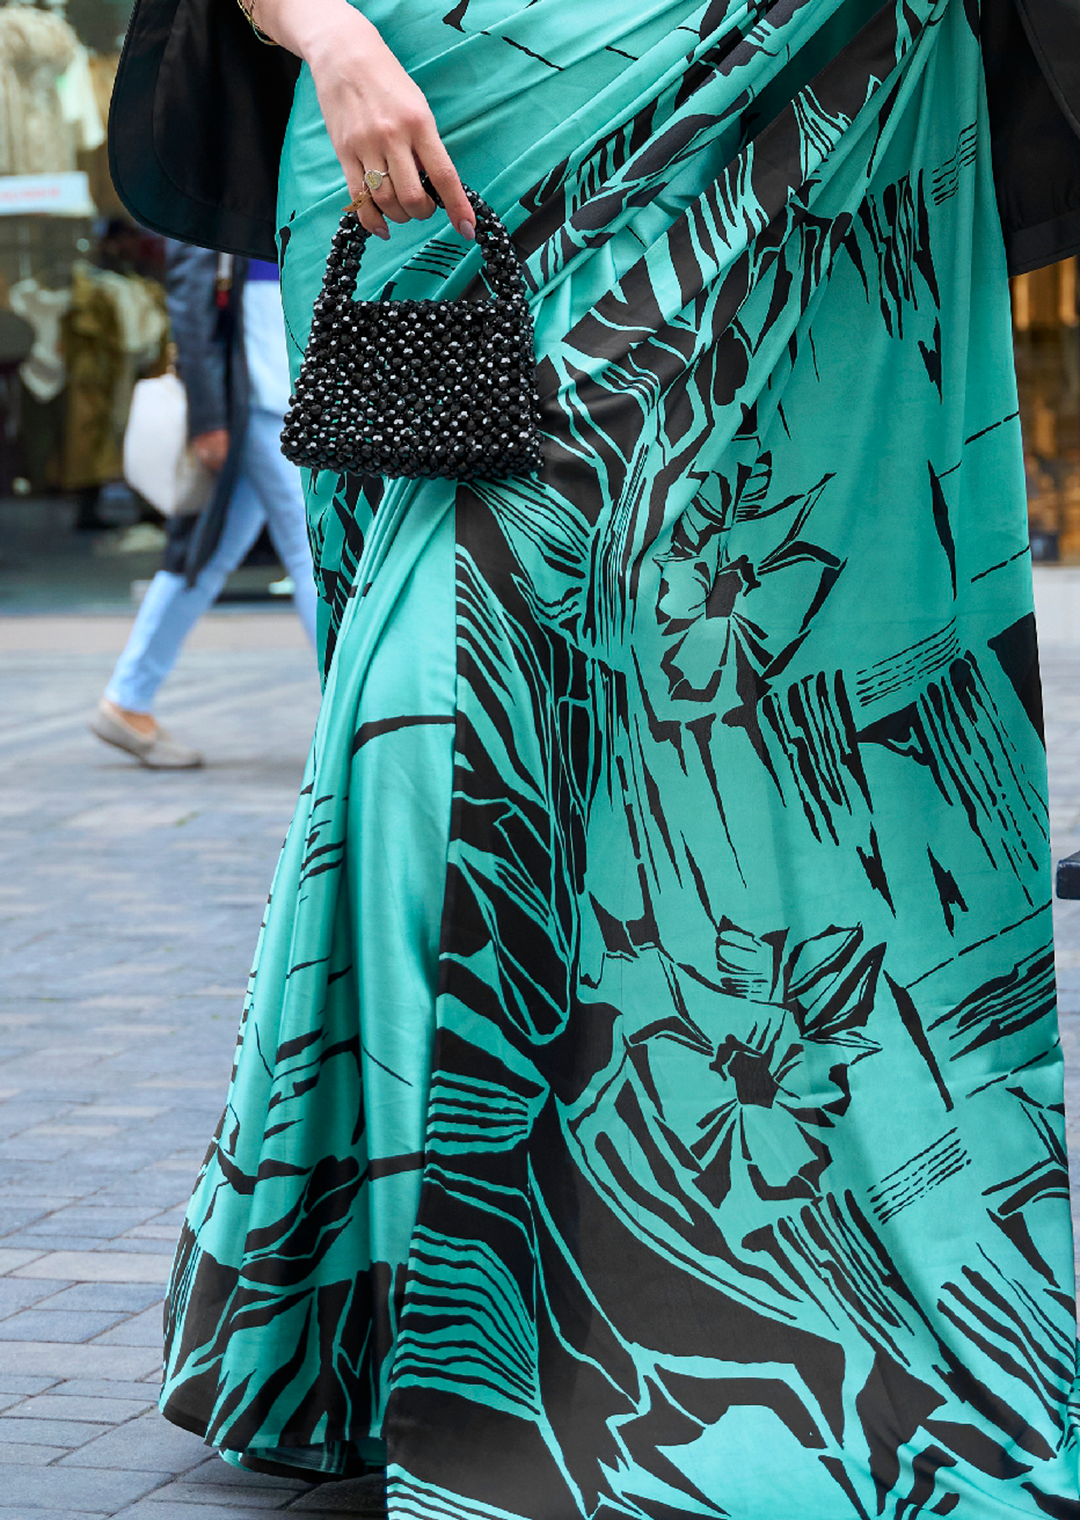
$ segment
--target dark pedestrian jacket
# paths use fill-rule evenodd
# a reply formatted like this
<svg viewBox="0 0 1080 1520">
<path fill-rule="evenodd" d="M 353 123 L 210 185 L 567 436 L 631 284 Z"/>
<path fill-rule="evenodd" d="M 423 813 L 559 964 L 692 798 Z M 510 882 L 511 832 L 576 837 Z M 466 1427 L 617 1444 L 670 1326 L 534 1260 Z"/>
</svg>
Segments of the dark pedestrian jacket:
<svg viewBox="0 0 1080 1520">
<path fill-rule="evenodd" d="M 137 0 L 113 95 L 110 126 L 110 158 L 116 190 L 137 221 L 172 237 L 239 254 L 275 259 L 275 214 L 278 162 L 299 63 L 288 52 L 259 43 L 238 6 L 227 0 Z M 998 199 L 1011 272 L 1024 272 L 1080 251 L 1080 0 L 968 0 L 973 12 L 980 11 Z"/>
<path fill-rule="evenodd" d="M 230 449 L 209 503 L 198 516 L 170 518 L 163 567 L 193 581 L 217 548 L 239 472 L 240 459 L 249 419 L 249 386 L 244 344 L 242 294 L 247 274 L 247 260 L 233 258 L 227 283 L 219 281 L 219 254 L 200 247 L 174 241 L 167 247 L 166 268 L 167 298 L 172 336 L 177 348 L 179 370 L 187 394 L 189 435 L 193 436 L 225 428 L 230 434 Z"/>
</svg>

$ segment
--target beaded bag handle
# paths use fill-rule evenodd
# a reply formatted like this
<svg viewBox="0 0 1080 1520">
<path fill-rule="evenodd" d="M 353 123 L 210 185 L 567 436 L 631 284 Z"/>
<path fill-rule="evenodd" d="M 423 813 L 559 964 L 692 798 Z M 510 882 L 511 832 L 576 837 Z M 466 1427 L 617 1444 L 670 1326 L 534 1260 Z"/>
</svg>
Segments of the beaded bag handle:
<svg viewBox="0 0 1080 1520">
<path fill-rule="evenodd" d="M 484 277 L 494 297 L 528 309 L 520 262 L 504 225 L 496 213 L 481 196 L 467 187 L 462 186 L 476 217 L 476 242 L 482 254 Z M 342 218 L 339 230 L 361 253 L 372 234 L 349 209 Z M 347 271 L 352 280 L 342 279 L 337 287 L 341 295 L 350 297 L 354 294 L 359 269 L 358 265 Z M 445 209 L 443 201 L 426 175 L 422 173 L 420 177 L 423 189 L 439 208 Z"/>
</svg>

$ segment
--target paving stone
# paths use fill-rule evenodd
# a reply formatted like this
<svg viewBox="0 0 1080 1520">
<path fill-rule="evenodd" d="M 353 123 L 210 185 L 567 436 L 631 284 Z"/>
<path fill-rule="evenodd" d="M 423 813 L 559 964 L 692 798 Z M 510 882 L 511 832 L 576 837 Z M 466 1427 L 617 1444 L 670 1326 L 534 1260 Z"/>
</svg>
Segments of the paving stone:
<svg viewBox="0 0 1080 1520">
<path fill-rule="evenodd" d="M 9 1277 L 0 1279 L 0 1320 L 43 1299 L 49 1299 L 71 1286 L 67 1282 L 61 1281 L 15 1279 Z"/>
<path fill-rule="evenodd" d="M 221 1504 L 200 1505 L 193 1502 L 157 1500 L 154 1495 L 149 1495 L 138 1503 L 117 1513 L 114 1520 L 264 1520 L 268 1510 L 253 1505 L 240 1507 Z"/>
<path fill-rule="evenodd" d="M 179 1178 L 163 1175 L 156 1167 L 148 1172 L 125 1176 L 117 1180 L 117 1191 L 121 1189 L 125 1195 L 134 1196 L 151 1208 L 164 1209 L 182 1203 L 186 1206 L 193 1174 L 182 1182 Z M 207 1134 L 212 1133 L 216 1120 L 217 1115 L 213 1120 L 207 1119 L 203 1127 Z M 109 1188 L 103 1188 L 100 1195 L 106 1198 L 117 1196 Z"/>
<path fill-rule="evenodd" d="M 21 1135 L 14 1139 L 0 1143 L 0 1160 L 6 1165 L 14 1161 L 49 1158 L 59 1158 L 79 1149 L 79 1142 L 74 1139 L 68 1139 L 62 1143 L 55 1137 L 38 1138 Z"/>
<path fill-rule="evenodd" d="M 0 1384 L 4 1381 L 4 1374 L 50 1375 L 56 1380 L 78 1376 L 134 1381 L 153 1376 L 160 1378 L 161 1358 L 148 1348 L 105 1347 L 88 1344 L 0 1341 Z"/>
<path fill-rule="evenodd" d="M 46 1510 L 112 1514 L 133 1503 L 166 1481 L 168 1474 L 143 1470 L 112 1471 L 78 1470 L 55 1465 L 39 1468 L 26 1464 L 11 1464 L 3 1468 L 1 1493 L 7 1506 L 20 1512 Z"/>
<path fill-rule="evenodd" d="M 24 1167 L 25 1175 L 8 1177 L 6 1181 L 0 1183 L 0 1196 L 18 1202 L 24 1199 L 40 1203 L 50 1212 L 78 1201 L 85 1195 L 81 1193 L 61 1192 L 51 1184 L 48 1171 L 43 1166 Z M 12 1174 L 16 1171 L 14 1167 L 9 1169 Z"/>
<path fill-rule="evenodd" d="M 7 1469 L 10 1465 L 47 1467 L 68 1452 L 70 1448 L 63 1446 L 53 1446 L 31 1443 L 5 1443 L 0 1446 L 0 1493 L 4 1492 Z"/>
<path fill-rule="evenodd" d="M 18 1395 L 24 1397 L 37 1394 L 57 1386 L 57 1379 L 44 1376 L 10 1374 L 0 1374 L 0 1393 Z"/>
<path fill-rule="evenodd" d="M 135 1238 L 126 1236 L 118 1236 L 110 1242 L 111 1249 L 119 1254 L 139 1254 L 157 1257 L 163 1265 L 162 1269 L 166 1274 L 170 1271 L 175 1254 L 176 1236 L 163 1240 Z M 159 1289 L 165 1286 L 159 1279 L 149 1279 L 159 1281 Z"/>
<path fill-rule="evenodd" d="M 35 1308 L 20 1312 L 0 1321 L 0 1341 L 34 1341 L 76 1343 L 86 1342 L 115 1326 L 124 1317 L 118 1312 L 71 1311 Z M 126 1344 L 146 1344 L 144 1341 Z"/>
<path fill-rule="evenodd" d="M 238 1509 L 249 1508 L 262 1512 L 282 1509 L 293 1495 L 293 1491 L 252 1488 L 238 1488 L 225 1485 L 193 1484 L 181 1479 L 153 1492 L 142 1503 L 148 1507 L 152 1504 L 156 1506 L 172 1503 L 201 1506 L 218 1506 L 228 1508 L 234 1520 Z M 197 1515 L 192 1515 L 189 1520 L 197 1520 Z"/>
<path fill-rule="evenodd" d="M 167 1422 L 156 1410 L 102 1434 L 60 1461 L 62 1467 L 108 1468 L 118 1470 L 147 1466 L 174 1475 L 182 1474 L 199 1465 L 206 1459 L 207 1447 L 198 1437 Z"/>
<path fill-rule="evenodd" d="M 89 1117 L 132 1119 L 138 1120 L 157 1119 L 167 1111 L 167 1105 L 158 1104 L 148 1105 L 96 1103 L 86 1106 L 83 1111 Z M 139 967 L 139 975 L 158 974 L 160 967 Z M 130 973 L 131 967 L 125 969 Z"/>
<path fill-rule="evenodd" d="M 108 1520 L 104 1512 L 94 1512 L 35 1508 L 31 1511 L 25 1508 L 10 1508 L 5 1505 L 0 1505 L 0 1520 Z"/>
<path fill-rule="evenodd" d="M 46 1211 L 40 1207 L 18 1207 L 8 1204 L 0 1204 L 0 1236 L 5 1237 L 19 1230 L 24 1229 L 35 1221 L 40 1221 Z"/>
<path fill-rule="evenodd" d="M 25 1131 L 26 1137 L 35 1141 L 45 1138 L 70 1138 L 80 1142 L 85 1140 L 111 1137 L 119 1132 L 119 1125 L 100 1125 L 76 1123 L 53 1122 L 34 1125 Z"/>
<path fill-rule="evenodd" d="M 38 1156 L 19 1163 L 8 1163 L 5 1171 L 17 1175 L 22 1187 L 32 1189 L 37 1188 L 66 1202 L 96 1195 L 98 1191 L 114 1185 L 118 1180 L 115 1174 L 98 1171 L 74 1163 L 70 1157 L 58 1162 L 54 1159 L 44 1160 Z"/>
<path fill-rule="evenodd" d="M 161 1304 L 127 1319 L 120 1324 L 97 1336 L 94 1344 L 134 1347 L 161 1347 L 163 1331 Z M 0 1335 L 3 1330 L 4 1322 L 0 1322 Z"/>
<path fill-rule="evenodd" d="M 13 1249 L 8 1247 L 0 1246 L 0 1275 L 7 1274 L 32 1262 L 43 1253 L 22 1249 Z"/>
<path fill-rule="evenodd" d="M 306 1492 L 313 1486 L 299 1477 L 282 1477 L 249 1471 L 225 1462 L 219 1455 L 215 1454 L 208 1457 L 202 1466 L 186 1474 L 183 1480 L 185 1484 L 207 1483 L 237 1488 L 255 1488 Z"/>
<path fill-rule="evenodd" d="M 169 1210 L 156 1218 L 154 1222 L 163 1226 L 168 1225 L 174 1226 L 178 1229 L 183 1225 L 186 1215 L 186 1199 L 183 1204 Z M 215 1104 L 215 1109 L 220 1107 L 220 1102 Z"/>
<path fill-rule="evenodd" d="M 13 1245 L 43 1252 L 54 1252 L 61 1250 L 72 1253 L 97 1251 L 101 1244 L 101 1238 L 93 1235 L 76 1235 L 69 1232 L 39 1233 L 37 1225 L 25 1231 L 16 1232 L 4 1238 Z"/>
<path fill-rule="evenodd" d="M 48 1444 L 67 1449 L 80 1446 L 101 1434 L 100 1425 L 68 1419 L 9 1418 L 7 1415 L 0 1417 L 0 1456 L 2 1456 L 2 1445 L 10 1442 L 17 1443 Z"/>
<path fill-rule="evenodd" d="M 59 1251 L 40 1256 L 15 1268 L 12 1274 L 17 1277 L 39 1277 L 66 1278 L 78 1281 L 108 1281 L 124 1283 L 167 1283 L 170 1260 L 157 1252 L 81 1251 Z"/>
<path fill-rule="evenodd" d="M 157 1387 L 148 1387 L 145 1382 L 113 1380 L 102 1378 L 77 1378 L 51 1384 L 48 1388 L 49 1395 L 60 1397 L 115 1398 L 131 1401 L 145 1400 L 151 1403 L 157 1402 Z M 153 1376 L 160 1381 L 160 1367 Z M 35 1393 L 41 1390 L 32 1389 L 27 1392 Z M 0 1378 L 0 1388 L 4 1384 Z"/>
<path fill-rule="evenodd" d="M 72 1234 L 95 1238 L 110 1239 L 143 1222 L 151 1211 L 143 1209 L 122 1209 L 105 1206 L 95 1207 L 80 1203 L 52 1212 L 46 1219 L 39 1218 L 33 1228 L 37 1234 Z"/>
<path fill-rule="evenodd" d="M 112 1311 L 136 1314 L 162 1304 L 162 1293 L 156 1285 L 112 1283 L 81 1283 L 73 1285 L 58 1284 L 59 1291 L 47 1300 L 48 1309 Z M 37 1286 L 31 1279 L 0 1281 L 0 1310 L 4 1303 L 3 1292 L 6 1287 L 30 1289 Z"/>
<path fill-rule="evenodd" d="M 26 1418 L 47 1420 L 84 1421 L 102 1425 L 120 1424 L 145 1413 L 151 1401 L 145 1398 L 127 1399 L 114 1397 L 82 1396 L 55 1392 L 21 1400 L 17 1395 L 6 1396 L 12 1400 L 5 1412 L 12 1420 Z"/>
</svg>

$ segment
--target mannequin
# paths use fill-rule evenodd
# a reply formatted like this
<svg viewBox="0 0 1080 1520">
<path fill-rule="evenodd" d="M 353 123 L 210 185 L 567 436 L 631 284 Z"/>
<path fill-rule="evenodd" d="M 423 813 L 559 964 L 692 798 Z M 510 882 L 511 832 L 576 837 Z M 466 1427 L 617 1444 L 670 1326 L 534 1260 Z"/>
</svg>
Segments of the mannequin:
<svg viewBox="0 0 1080 1520">
<path fill-rule="evenodd" d="M 64 113 L 57 83 L 75 60 L 79 49 L 78 37 L 63 17 L 61 8 L 39 9 L 18 0 L 0 7 L 0 174 L 30 174 L 66 171 L 76 168 L 76 140 Z"/>
</svg>

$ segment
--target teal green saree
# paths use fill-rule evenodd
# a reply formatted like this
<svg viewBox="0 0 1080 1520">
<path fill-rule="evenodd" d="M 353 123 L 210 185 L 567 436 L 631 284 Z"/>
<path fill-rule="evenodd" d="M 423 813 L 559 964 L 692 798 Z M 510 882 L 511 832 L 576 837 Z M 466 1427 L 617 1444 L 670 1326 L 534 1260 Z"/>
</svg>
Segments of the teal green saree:
<svg viewBox="0 0 1080 1520">
<path fill-rule="evenodd" d="M 708 0 L 458 0 L 453 9 L 367 0 L 364 9 L 427 93 L 461 176 L 504 216 L 524 261 L 536 325 L 546 465 L 536 481 L 410 484 L 320 473 L 307 486 L 325 646 L 325 695 L 303 792 L 269 899 L 226 1112 L 192 1200 L 170 1290 L 164 1411 L 243 1465 L 332 1477 L 385 1467 L 391 1520 L 890 1520 L 1079 1517 L 1072 1254 L 1052 949 L 1044 766 L 1007 283 L 992 183 L 975 0 Z M 279 218 L 286 314 L 298 362 L 345 187 L 303 72 L 283 157 Z M 476 256 L 438 218 L 368 247 L 364 294 L 479 297 Z"/>
</svg>

